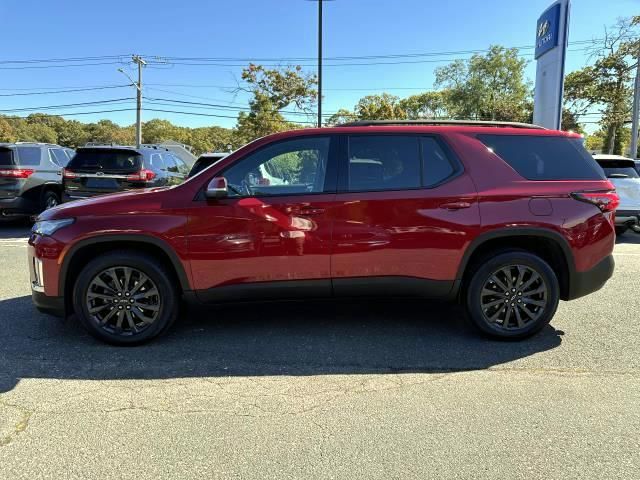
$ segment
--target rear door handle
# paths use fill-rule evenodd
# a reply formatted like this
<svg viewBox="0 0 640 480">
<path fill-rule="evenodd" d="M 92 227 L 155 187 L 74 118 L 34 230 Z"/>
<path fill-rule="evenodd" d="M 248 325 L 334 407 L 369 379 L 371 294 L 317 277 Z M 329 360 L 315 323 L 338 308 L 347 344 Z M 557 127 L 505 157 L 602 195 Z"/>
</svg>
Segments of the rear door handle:
<svg viewBox="0 0 640 480">
<path fill-rule="evenodd" d="M 453 202 L 449 203 L 445 203 L 440 205 L 440 208 L 448 210 L 457 210 L 469 208 L 471 207 L 471 203 L 467 202 Z"/>
<path fill-rule="evenodd" d="M 322 214 L 326 211 L 322 208 L 302 208 L 294 212 L 295 214 L 305 216 L 310 216 Z"/>
</svg>

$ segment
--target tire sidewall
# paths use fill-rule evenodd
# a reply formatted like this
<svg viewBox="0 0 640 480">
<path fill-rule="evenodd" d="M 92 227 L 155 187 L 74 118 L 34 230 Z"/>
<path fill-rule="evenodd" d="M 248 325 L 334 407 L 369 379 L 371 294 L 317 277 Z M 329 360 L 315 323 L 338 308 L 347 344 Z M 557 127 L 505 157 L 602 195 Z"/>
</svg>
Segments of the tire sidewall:
<svg viewBox="0 0 640 480">
<path fill-rule="evenodd" d="M 48 199 L 52 197 L 56 199 L 56 206 L 60 205 L 60 197 L 56 192 L 51 190 L 46 190 L 48 191 L 45 191 L 42 197 L 42 209 L 43 211 L 48 209 L 47 205 L 48 201 Z"/>
<path fill-rule="evenodd" d="M 101 340 L 114 345 L 137 345 L 147 342 L 167 330 L 176 319 L 178 310 L 178 302 L 177 293 L 171 282 L 169 274 L 152 258 L 141 254 L 111 253 L 99 257 L 89 262 L 79 275 L 74 286 L 73 296 L 74 308 L 77 316 L 82 325 L 95 337 Z M 155 284 L 160 294 L 161 300 L 161 307 L 158 316 L 151 326 L 139 334 L 131 336 L 118 336 L 105 331 L 96 324 L 89 313 L 84 300 L 90 284 L 95 275 L 113 266 L 125 266 L 135 268 L 147 275 Z"/>
<path fill-rule="evenodd" d="M 510 339 L 520 339 L 530 336 L 539 331 L 551 321 L 558 307 L 560 292 L 559 281 L 549 264 L 537 256 L 526 252 L 516 251 L 510 252 L 504 252 L 486 260 L 474 273 L 466 293 L 466 303 L 468 313 L 473 324 L 484 333 L 497 338 Z M 543 279 L 547 287 L 548 297 L 548 302 L 545 312 L 535 321 L 522 330 L 511 331 L 491 326 L 485 319 L 480 302 L 481 291 L 488 277 L 501 267 L 518 264 L 534 269 Z"/>
</svg>

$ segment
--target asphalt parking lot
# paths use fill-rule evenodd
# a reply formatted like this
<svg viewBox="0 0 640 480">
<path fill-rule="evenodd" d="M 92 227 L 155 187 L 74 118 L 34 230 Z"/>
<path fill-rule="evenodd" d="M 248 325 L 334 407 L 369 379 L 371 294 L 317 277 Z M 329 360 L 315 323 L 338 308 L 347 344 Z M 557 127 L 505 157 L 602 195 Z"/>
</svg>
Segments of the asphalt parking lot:
<svg viewBox="0 0 640 480">
<path fill-rule="evenodd" d="M 619 239 L 615 252 L 617 267 L 614 277 L 600 293 L 562 305 L 553 323 L 533 339 L 515 343 L 484 340 L 465 327 L 458 308 L 420 302 L 309 302 L 231 306 L 187 312 L 172 332 L 149 346 L 117 349 L 94 341 L 71 320 L 60 321 L 38 313 L 31 305 L 25 256 L 28 227 L 16 223 L 0 226 L 0 479 L 75 478 L 187 479 L 192 478 L 357 478 L 368 479 L 411 478 L 640 478 L 640 235 L 628 234 Z"/>
</svg>

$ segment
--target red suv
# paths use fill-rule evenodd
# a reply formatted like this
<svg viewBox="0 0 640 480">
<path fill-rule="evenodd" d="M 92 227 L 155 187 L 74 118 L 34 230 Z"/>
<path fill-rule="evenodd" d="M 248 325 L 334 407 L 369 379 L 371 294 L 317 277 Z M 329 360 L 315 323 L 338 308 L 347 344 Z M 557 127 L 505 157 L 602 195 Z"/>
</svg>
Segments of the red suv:
<svg viewBox="0 0 640 480">
<path fill-rule="evenodd" d="M 359 122 L 342 127 L 288 131 L 256 140 L 180 185 L 107 195 L 62 205 L 41 214 L 32 231 L 28 253 L 34 304 L 42 311 L 64 315 L 74 312 L 91 334 L 113 344 L 139 344 L 165 332 L 178 317 L 181 299 L 201 303 L 308 297 L 409 296 L 455 300 L 463 303 L 473 324 L 488 335 L 521 339 L 541 329 L 552 319 L 560 299 L 572 300 L 601 288 L 613 272 L 614 212 L 619 198 L 577 134 L 512 123 L 475 124 L 450 122 Z"/>
</svg>

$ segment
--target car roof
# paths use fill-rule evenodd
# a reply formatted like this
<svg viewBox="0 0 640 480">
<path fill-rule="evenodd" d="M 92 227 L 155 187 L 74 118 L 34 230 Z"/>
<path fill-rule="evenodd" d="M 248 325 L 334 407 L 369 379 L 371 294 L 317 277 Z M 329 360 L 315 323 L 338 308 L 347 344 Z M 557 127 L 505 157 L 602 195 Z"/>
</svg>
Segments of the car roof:
<svg viewBox="0 0 640 480">
<path fill-rule="evenodd" d="M 595 160 L 600 161 L 618 161 L 623 160 L 630 161 L 634 161 L 633 159 L 619 155 L 605 154 L 597 154 L 593 156 Z"/>
<path fill-rule="evenodd" d="M 312 128 L 306 128 L 276 133 L 264 137 L 257 141 L 264 142 L 273 141 L 300 136 L 341 134 L 355 135 L 372 133 L 377 134 L 403 133 L 412 134 L 435 134 L 449 133 L 503 135 L 554 136 L 582 139 L 584 137 L 576 132 L 544 129 L 534 126 L 530 128 L 502 126 L 476 125 L 418 125 L 414 124 L 406 125 L 385 125 L 374 124 L 366 126 L 356 125 L 341 125 L 332 127 Z"/>
<path fill-rule="evenodd" d="M 214 159 L 223 158 L 229 155 L 229 153 L 225 152 L 207 152 L 202 154 L 197 158 L 212 158 Z"/>
<path fill-rule="evenodd" d="M 57 144 L 41 142 L 0 142 L 0 147 L 5 147 L 5 148 L 21 146 L 40 146 L 44 147 L 65 148 Z"/>
<path fill-rule="evenodd" d="M 139 148 L 133 146 L 121 145 L 88 145 L 78 147 L 77 150 L 114 150 L 133 151 L 141 153 L 148 152 L 153 153 L 166 152 L 170 153 L 168 149 L 164 148 L 147 147 L 143 146 Z"/>
</svg>

